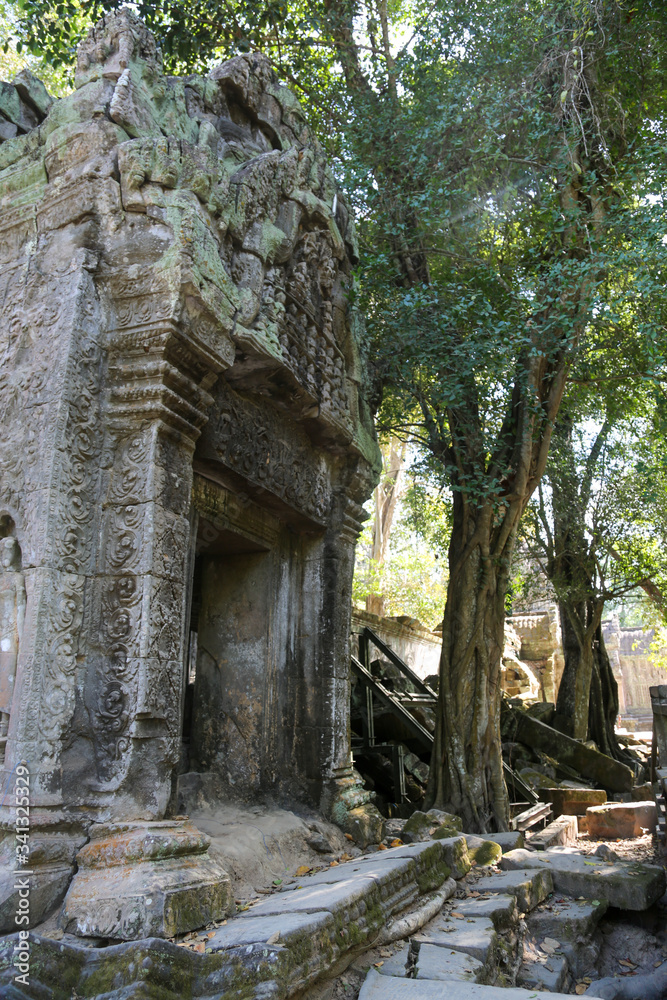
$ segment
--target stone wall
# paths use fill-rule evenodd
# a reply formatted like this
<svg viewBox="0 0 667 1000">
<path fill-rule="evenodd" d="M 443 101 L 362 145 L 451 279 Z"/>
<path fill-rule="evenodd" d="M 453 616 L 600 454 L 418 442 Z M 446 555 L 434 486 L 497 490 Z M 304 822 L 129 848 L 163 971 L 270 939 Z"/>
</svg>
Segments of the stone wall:
<svg viewBox="0 0 667 1000">
<path fill-rule="evenodd" d="M 518 637 L 520 646 L 516 655 L 529 669 L 531 677 L 537 680 L 537 699 L 551 702 L 555 702 L 564 666 L 558 610 L 554 604 L 536 612 L 510 615 L 506 620 L 507 633 L 513 631 Z"/>
<path fill-rule="evenodd" d="M 420 678 L 424 679 L 428 676 L 438 674 L 442 641 L 440 635 L 429 630 L 418 621 L 407 617 L 380 617 L 357 608 L 352 613 L 353 652 L 357 636 L 367 625 L 404 660 Z M 372 648 L 371 655 L 382 659 L 382 653 Z"/>
<path fill-rule="evenodd" d="M 632 730 L 650 730 L 652 726 L 652 714 L 649 687 L 666 683 L 667 675 L 664 668 L 656 665 L 650 657 L 650 646 L 654 638 L 654 630 L 635 627 L 621 627 L 616 616 L 603 622 L 603 633 L 606 647 L 619 688 L 619 723 Z"/>
<path fill-rule="evenodd" d="M 562 674 L 563 664 L 557 613 L 555 607 L 537 613 L 510 616 L 506 618 L 505 641 L 502 669 L 502 687 L 508 695 L 540 700 L 553 700 Z M 368 625 L 422 678 L 438 674 L 442 641 L 440 633 L 430 631 L 415 619 L 405 616 L 383 618 L 355 608 L 352 614 L 353 647 L 357 641 L 356 636 Z"/>
</svg>

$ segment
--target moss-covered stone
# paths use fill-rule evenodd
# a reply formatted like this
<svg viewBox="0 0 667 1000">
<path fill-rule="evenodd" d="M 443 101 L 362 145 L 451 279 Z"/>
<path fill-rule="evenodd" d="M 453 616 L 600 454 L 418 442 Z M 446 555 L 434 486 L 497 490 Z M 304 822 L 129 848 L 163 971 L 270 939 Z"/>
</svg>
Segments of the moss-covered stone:
<svg viewBox="0 0 667 1000">
<path fill-rule="evenodd" d="M 411 815 L 403 827 L 402 838 L 406 843 L 414 843 L 431 839 L 438 839 L 456 836 L 461 831 L 462 823 L 460 817 L 439 810 L 433 809 L 426 813 L 418 810 Z"/>
<path fill-rule="evenodd" d="M 499 845 L 491 841 L 483 841 L 481 844 L 472 848 L 468 844 L 468 852 L 473 864 L 480 867 L 490 866 L 498 863 L 502 855 L 502 850 Z"/>
</svg>

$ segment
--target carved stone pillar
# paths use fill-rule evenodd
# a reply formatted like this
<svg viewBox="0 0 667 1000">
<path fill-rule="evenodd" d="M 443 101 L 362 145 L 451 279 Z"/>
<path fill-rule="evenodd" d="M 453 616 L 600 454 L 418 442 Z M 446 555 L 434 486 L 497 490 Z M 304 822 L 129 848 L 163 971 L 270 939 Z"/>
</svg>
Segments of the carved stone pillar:
<svg viewBox="0 0 667 1000">
<path fill-rule="evenodd" d="M 163 816 L 171 791 L 171 772 L 178 758 L 182 699 L 192 480 L 192 453 L 211 398 L 203 387 L 215 379 L 172 320 L 157 321 L 150 329 L 138 330 L 137 315 L 129 311 L 133 323 L 111 334 L 110 345 L 107 462 L 99 560 L 92 607 L 90 666 L 87 674 L 84 700 L 93 738 L 95 777 L 87 784 L 101 819 L 157 819 Z M 128 317 L 128 300 L 115 300 L 116 311 Z M 144 315 L 150 315 L 144 295 L 139 301 Z"/>
<path fill-rule="evenodd" d="M 65 922 L 80 934 L 129 938 L 151 934 L 167 937 L 226 915 L 232 900 L 227 873 L 206 854 L 209 840 L 182 820 L 162 822 L 172 790 L 172 774 L 179 757 L 183 694 L 191 525 L 192 455 L 211 400 L 206 390 L 222 366 L 221 359 L 202 358 L 202 350 L 173 319 L 159 319 L 160 301 L 144 295 L 134 301 L 141 311 L 116 295 L 112 305 L 126 325 L 110 333 L 109 346 L 108 440 L 105 447 L 105 483 L 97 574 L 92 585 L 89 660 L 83 697 L 93 749 L 94 778 L 82 781 L 88 811 L 93 807 L 99 821 L 90 829 L 91 842 L 77 856 L 79 870 L 70 887 L 63 908 Z M 128 880 L 127 863 L 133 863 L 133 877 Z M 151 322 L 151 305 L 159 317 Z"/>
<path fill-rule="evenodd" d="M 323 654 L 332 657 L 327 671 L 331 686 L 331 734 L 330 757 L 327 763 L 327 779 L 323 788 L 321 809 L 360 843 L 377 843 L 382 839 L 383 821 L 381 814 L 371 802 L 371 794 L 364 789 L 361 777 L 353 768 L 351 750 L 349 709 L 350 699 L 350 666 L 349 627 L 340 627 L 349 623 L 356 542 L 367 514 L 361 505 L 353 499 L 354 493 L 365 495 L 366 485 L 360 487 L 354 482 L 341 497 L 333 531 L 328 532 L 325 568 L 327 621 L 331 631 L 331 644 L 323 643 Z"/>
</svg>

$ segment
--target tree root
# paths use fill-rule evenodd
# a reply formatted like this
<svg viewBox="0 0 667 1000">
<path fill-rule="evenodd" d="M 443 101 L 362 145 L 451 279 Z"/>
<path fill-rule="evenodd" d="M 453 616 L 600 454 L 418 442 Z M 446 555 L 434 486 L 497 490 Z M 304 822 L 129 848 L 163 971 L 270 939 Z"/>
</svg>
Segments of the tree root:
<svg viewBox="0 0 667 1000">
<path fill-rule="evenodd" d="M 667 995 L 667 961 L 658 969 L 652 973 L 628 977 L 608 977 L 592 983 L 586 992 L 588 996 L 602 1000 L 663 1000 Z"/>
</svg>

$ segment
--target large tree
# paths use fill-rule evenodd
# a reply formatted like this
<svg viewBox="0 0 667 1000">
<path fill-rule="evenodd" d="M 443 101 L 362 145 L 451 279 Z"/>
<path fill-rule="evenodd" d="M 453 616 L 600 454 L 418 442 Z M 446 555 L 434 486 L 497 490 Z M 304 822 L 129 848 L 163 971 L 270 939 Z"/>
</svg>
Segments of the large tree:
<svg viewBox="0 0 667 1000">
<path fill-rule="evenodd" d="M 618 760 L 625 757 L 615 737 L 614 726 L 618 712 L 618 692 L 604 644 L 602 621 L 605 605 L 620 599 L 666 570 L 663 550 L 655 531 L 654 514 L 664 512 L 665 498 L 654 506 L 645 505 L 646 492 L 658 486 L 642 470 L 642 442 L 633 437 L 637 428 L 616 425 L 608 418 L 582 449 L 582 429 L 574 426 L 570 416 L 559 418 L 545 486 L 540 495 L 537 541 L 544 560 L 544 567 L 556 593 L 560 610 L 565 666 L 558 693 L 555 726 L 579 740 L 594 739 L 599 749 Z"/>
<path fill-rule="evenodd" d="M 603 752 L 621 761 L 628 757 L 617 741 L 614 727 L 619 707 L 617 686 L 606 651 L 601 623 L 606 604 L 617 602 L 640 587 L 654 595 L 660 594 L 667 569 L 665 550 L 665 515 L 667 511 L 667 456 L 664 438 L 656 426 L 656 398 L 661 392 L 660 376 L 667 378 L 664 361 L 647 381 L 637 377 L 637 371 L 627 373 L 622 393 L 618 393 L 618 384 L 601 386 L 598 398 L 573 391 L 557 421 L 548 467 L 525 534 L 532 540 L 528 548 L 549 578 L 559 604 L 565 665 L 559 688 L 554 726 L 579 740 L 593 739 Z"/>
<path fill-rule="evenodd" d="M 531 5 L 542 19 L 521 19 L 526 5 L 495 5 L 494 38 L 480 37 L 481 22 L 469 19 L 459 58 L 427 62 L 400 131 L 400 120 L 392 125 L 396 151 L 383 168 L 392 174 L 386 184 L 377 183 L 377 202 L 387 189 L 393 196 L 367 227 L 384 237 L 377 266 L 386 268 L 384 304 L 374 311 L 379 347 L 393 391 L 382 414 L 387 426 L 419 426 L 424 444 L 447 470 L 454 497 L 453 526 L 449 551 L 449 588 L 444 618 L 438 719 L 429 793 L 431 803 L 458 811 L 470 829 L 506 824 L 507 808 L 499 748 L 500 662 L 509 568 L 519 520 L 545 468 L 553 428 L 569 371 L 590 323 L 605 310 L 611 271 L 640 270 L 647 237 L 638 221 L 646 210 L 635 194 L 655 145 L 646 111 L 661 90 L 631 52 L 640 40 L 618 7 L 562 4 Z M 408 138 L 415 126 L 423 128 L 425 139 L 416 147 Z M 409 178 L 410 196 L 399 200 L 399 183 Z M 368 286 L 377 297 L 378 279 Z"/>
<path fill-rule="evenodd" d="M 282 75 L 296 85 L 351 195 L 360 231 L 361 300 L 373 338 L 373 362 L 386 394 L 381 419 L 387 428 L 421 443 L 447 477 L 453 493 L 453 527 L 449 549 L 450 580 L 444 615 L 439 707 L 429 793 L 431 802 L 460 813 L 468 830 L 506 826 L 509 816 L 499 748 L 500 662 L 509 567 L 519 520 L 545 469 L 552 431 L 571 364 L 591 317 L 600 310 L 604 274 L 624 256 L 629 269 L 640 259 L 639 245 L 622 237 L 627 217 L 642 214 L 635 193 L 665 87 L 659 78 L 664 30 L 662 4 L 638 0 L 627 13 L 621 0 L 468 0 L 464 2 L 387 0 L 265 0 L 261 3 L 166 0 L 135 5 L 160 37 L 171 68 L 189 67 L 243 48 L 263 47 Z M 34 50 L 71 58 L 71 47 L 86 20 L 120 3 L 21 0 L 18 34 Z"/>
</svg>

